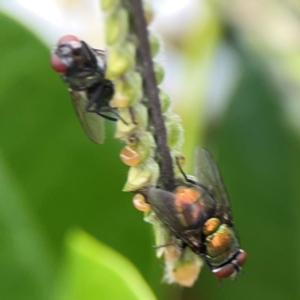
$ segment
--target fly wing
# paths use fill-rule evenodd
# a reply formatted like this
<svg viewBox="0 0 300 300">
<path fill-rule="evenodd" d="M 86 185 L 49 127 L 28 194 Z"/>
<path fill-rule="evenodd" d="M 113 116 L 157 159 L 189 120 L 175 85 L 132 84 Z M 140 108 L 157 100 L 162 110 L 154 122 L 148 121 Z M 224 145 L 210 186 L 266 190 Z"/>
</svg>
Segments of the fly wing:
<svg viewBox="0 0 300 300">
<path fill-rule="evenodd" d="M 157 216 L 171 231 L 176 237 L 181 239 L 184 243 L 188 245 L 197 253 L 201 247 L 202 243 L 201 238 L 201 234 L 202 226 L 193 226 L 190 228 L 186 218 L 185 212 L 180 210 L 177 206 L 176 195 L 173 193 L 156 188 L 150 187 L 147 193 L 147 199 L 152 209 Z M 196 206 L 193 208 L 197 210 Z"/>
<path fill-rule="evenodd" d="M 167 191 L 162 190 L 157 188 L 151 187 L 148 191 L 147 195 L 147 199 L 151 206 L 151 208 L 162 222 L 176 235 L 181 232 L 186 228 L 182 223 L 178 221 L 178 212 L 174 206 L 175 200 L 175 194 Z"/>
<path fill-rule="evenodd" d="M 231 207 L 228 195 L 224 184 L 219 170 L 214 160 L 209 152 L 206 149 L 198 147 L 196 151 L 196 168 L 195 172 L 198 182 L 206 186 L 212 191 L 213 197 L 215 199 L 220 216 L 223 220 L 225 222 L 231 225 L 232 223 L 232 216 Z"/>
<path fill-rule="evenodd" d="M 103 118 L 95 113 L 87 112 L 85 108 L 87 103 L 87 94 L 83 91 L 79 92 L 69 88 L 73 105 L 81 124 L 84 129 L 86 133 L 92 141 L 98 144 L 102 144 L 104 142 L 105 134 L 104 126 L 104 122 Z"/>
<path fill-rule="evenodd" d="M 107 51 L 103 50 L 92 48 L 92 49 L 94 52 L 98 60 L 98 62 L 101 68 L 105 70 L 106 70 L 107 65 L 107 61 L 106 52 Z"/>
</svg>

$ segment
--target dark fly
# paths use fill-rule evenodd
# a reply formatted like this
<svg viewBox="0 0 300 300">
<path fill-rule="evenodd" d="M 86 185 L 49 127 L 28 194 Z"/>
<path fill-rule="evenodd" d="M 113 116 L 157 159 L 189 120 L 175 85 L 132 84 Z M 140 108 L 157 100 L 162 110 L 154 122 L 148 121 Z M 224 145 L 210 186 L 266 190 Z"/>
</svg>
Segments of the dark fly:
<svg viewBox="0 0 300 300">
<path fill-rule="evenodd" d="M 51 55 L 51 64 L 54 70 L 60 73 L 62 78 L 68 85 L 73 105 L 79 119 L 86 133 L 94 143 L 102 144 L 105 136 L 103 118 L 113 121 L 118 120 L 118 115 L 116 111 L 109 106 L 109 102 L 112 98 L 114 94 L 114 86 L 112 82 L 105 78 L 106 64 L 106 58 L 105 51 L 94 49 L 76 37 L 71 35 L 66 35 L 59 40 Z M 106 114 L 111 112 L 116 118 Z"/>
</svg>

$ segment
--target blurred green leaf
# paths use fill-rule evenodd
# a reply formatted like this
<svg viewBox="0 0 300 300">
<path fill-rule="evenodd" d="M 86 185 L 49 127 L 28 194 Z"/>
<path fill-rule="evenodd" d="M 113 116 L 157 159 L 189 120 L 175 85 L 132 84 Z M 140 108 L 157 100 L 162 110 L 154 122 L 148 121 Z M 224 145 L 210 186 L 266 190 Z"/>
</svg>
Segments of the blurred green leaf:
<svg viewBox="0 0 300 300">
<path fill-rule="evenodd" d="M 0 123 L 0 147 L 3 159 L 9 174 L 9 178 L 22 190 L 22 200 L 25 205 L 18 208 L 26 215 L 28 209 L 32 214 L 29 218 L 35 220 L 32 224 L 33 228 L 19 246 L 20 256 L 37 242 L 34 233 L 37 229 L 41 236 L 41 243 L 48 245 L 52 263 L 44 270 L 48 277 L 38 276 L 42 282 L 47 277 L 47 290 L 52 288 L 52 283 L 61 261 L 65 233 L 70 227 L 79 226 L 106 244 L 114 248 L 130 259 L 139 269 L 146 280 L 159 296 L 165 287 L 161 283 L 162 272 L 151 245 L 151 227 L 142 221 L 143 215 L 133 207 L 131 200 L 132 195 L 120 192 L 126 180 L 127 169 L 118 158 L 122 145 L 112 138 L 115 124 L 106 122 L 107 138 L 104 145 L 100 146 L 91 142 L 82 129 L 71 104 L 70 97 L 66 86 L 58 75 L 50 67 L 50 50 L 30 32 L 19 23 L 0 13 Z M 31 277 L 25 272 L 22 280 L 17 276 L 21 276 L 22 263 L 18 256 L 13 256 L 0 274 L 0 281 L 4 283 L 9 282 L 16 290 L 9 289 L 4 299 L 41 300 L 46 298 L 34 290 L 44 288 L 39 280 L 35 281 L 33 288 Z M 4 237 L 8 235 L 5 230 L 0 243 L 7 246 L 7 253 L 14 251 Z M 43 269 L 49 260 L 48 255 L 42 255 L 39 264 Z M 11 210 L 8 217 L 15 223 L 18 218 L 18 214 Z M 1 200 L 5 206 L 11 198 L 1 196 Z M 22 292 L 21 285 L 27 286 L 27 293 Z M 0 182 L 0 190 L 5 183 Z"/>
<path fill-rule="evenodd" d="M 297 215 L 300 209 L 298 195 L 295 195 L 295 189 L 299 191 L 299 181 L 295 182 L 294 178 L 299 178 L 299 159 L 300 147 L 299 142 L 286 126 L 277 91 L 265 75 L 264 69 L 253 57 L 245 54 L 238 46 L 234 44 L 234 50 L 238 56 L 240 64 L 240 79 L 223 119 L 220 123 L 210 123 L 206 128 L 206 147 L 212 151 L 222 173 L 231 201 L 235 226 L 241 242 L 241 246 L 248 254 L 248 259 L 243 268 L 243 274 L 237 278 L 236 283 L 229 280 L 224 280 L 224 289 L 219 288 L 217 280 L 210 274 L 204 272 L 194 288 L 185 292 L 183 297 L 191 300 L 198 299 L 197 294 L 207 289 L 204 293 L 211 299 L 223 300 L 228 299 L 241 299 L 245 300 L 260 299 L 299 299 L 298 277 L 298 264 L 291 257 L 297 258 L 299 228 Z"/>
<path fill-rule="evenodd" d="M 0 233 L 0 268 L 0 298 L 7 300 L 43 300 L 48 298 L 63 257 L 65 232 L 71 227 L 78 226 L 127 257 L 140 271 L 159 299 L 181 298 L 180 289 L 175 286 L 167 287 L 161 284 L 163 265 L 155 258 L 155 252 L 151 247 L 151 227 L 142 221 L 142 214 L 132 207 L 130 194 L 122 193 L 128 169 L 118 159 L 121 144 L 112 139 L 114 124 L 107 122 L 107 139 L 103 146 L 93 145 L 85 135 L 72 108 L 66 86 L 49 66 L 49 50 L 31 33 L 15 21 L 0 14 L 0 154 Z M 237 56 L 240 63 L 241 77 L 236 90 L 232 95 L 222 119 L 210 124 L 203 106 L 209 84 L 220 79 L 210 72 L 216 61 L 214 53 L 219 47 L 222 31 L 229 45 L 241 32 L 234 27 L 220 23 L 220 18 L 213 15 L 203 20 L 204 27 L 196 26 L 185 37 L 186 68 L 183 72 L 181 105 L 177 111 L 185 119 L 188 142 L 185 149 L 188 163 L 192 164 L 193 146 L 206 135 L 208 147 L 213 153 L 219 165 L 231 198 L 236 227 L 241 239 L 241 245 L 249 253 L 249 259 L 245 265 L 244 274 L 234 283 L 224 279 L 224 289 L 220 288 L 217 281 L 208 269 L 204 268 L 194 288 L 184 290 L 182 299 L 244 299 L 299 299 L 299 232 L 300 224 L 298 220 L 300 187 L 299 183 L 300 149 L 299 139 L 284 120 L 282 111 L 287 108 L 286 99 L 278 90 L 261 61 L 253 63 L 254 53 L 248 44 L 243 44 Z M 82 254 L 94 247 L 82 246 L 82 252 L 70 251 L 71 279 L 80 278 L 78 271 L 96 267 L 90 262 L 84 265 L 89 258 Z M 281 72 L 277 80 L 289 91 L 294 91 L 286 72 Z M 291 63 L 293 72 L 297 72 L 297 64 L 292 64 L 293 57 L 288 52 L 286 57 Z M 265 26 L 263 31 L 259 23 L 248 22 L 262 32 L 272 27 Z M 277 65 L 278 59 L 274 56 L 265 57 Z M 91 284 L 95 281 L 82 278 L 81 284 Z M 249 16 L 255 18 L 258 14 L 249 14 L 245 5 L 241 4 Z M 98 269 L 87 274 L 87 278 L 97 274 Z M 241 20 L 248 21 L 239 13 L 235 13 Z M 287 46 L 279 39 L 276 44 Z M 277 31 L 273 30 L 271 35 L 276 38 Z M 265 14 L 260 14 L 260 19 L 265 20 Z M 196 105 L 188 99 L 196 99 Z M 261 44 L 257 43 L 257 49 L 261 49 Z"/>
<path fill-rule="evenodd" d="M 205 12 L 205 17 L 199 19 L 188 31 L 184 36 L 182 41 L 183 67 L 181 71 L 182 82 L 181 83 L 182 88 L 180 95 L 177 95 L 178 101 L 175 102 L 174 110 L 182 119 L 182 123 L 188 138 L 186 138 L 183 147 L 183 152 L 186 157 L 193 157 L 194 150 L 202 139 L 203 130 L 206 119 L 205 103 L 209 86 L 209 82 L 212 71 L 217 49 L 219 45 L 221 36 L 221 29 L 220 24 L 213 11 L 207 9 Z M 188 159 L 186 162 L 186 170 L 192 170 L 192 160 Z M 192 118 L 193 122 L 189 122 Z"/>
<path fill-rule="evenodd" d="M 67 264 L 61 284 L 61 288 L 55 300 L 78 300 L 87 299 L 85 300 L 112 299 L 128 299 L 133 300 L 135 299 L 152 300 L 156 299 L 153 293 L 136 268 L 126 259 L 118 253 L 93 238 L 82 231 L 76 230 L 69 234 L 67 238 L 67 246 L 68 250 L 67 257 Z"/>
<path fill-rule="evenodd" d="M 31 299 L 48 299 L 49 293 L 54 274 L 53 259 L 53 255 L 50 250 L 40 229 L 35 215 L 26 204 L 25 199 L 20 187 L 15 183 L 6 167 L 2 156 L 0 153 L 0 180 L 1 184 L 0 189 L 1 198 L 0 205 L 0 230 L 1 234 L 0 245 L 0 294 L 2 299 Z"/>
</svg>

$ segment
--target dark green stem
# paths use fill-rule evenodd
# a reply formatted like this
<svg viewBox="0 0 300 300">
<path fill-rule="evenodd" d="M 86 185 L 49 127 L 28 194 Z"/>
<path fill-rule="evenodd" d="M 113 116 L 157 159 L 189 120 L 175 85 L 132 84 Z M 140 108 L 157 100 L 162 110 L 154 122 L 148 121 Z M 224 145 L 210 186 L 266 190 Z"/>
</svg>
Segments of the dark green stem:
<svg viewBox="0 0 300 300">
<path fill-rule="evenodd" d="M 136 29 L 136 32 L 139 42 L 138 50 L 140 53 L 143 65 L 143 75 L 145 83 L 145 94 L 149 100 L 150 112 L 150 117 L 152 120 L 156 133 L 156 140 L 158 153 L 160 157 L 160 168 L 161 176 L 160 180 L 164 190 L 173 191 L 175 187 L 175 183 L 172 160 L 167 142 L 167 136 L 166 129 L 161 111 L 159 96 L 159 92 L 156 81 L 150 49 L 147 26 L 142 5 L 142 0 L 129 0 L 133 14 L 134 21 Z"/>
</svg>

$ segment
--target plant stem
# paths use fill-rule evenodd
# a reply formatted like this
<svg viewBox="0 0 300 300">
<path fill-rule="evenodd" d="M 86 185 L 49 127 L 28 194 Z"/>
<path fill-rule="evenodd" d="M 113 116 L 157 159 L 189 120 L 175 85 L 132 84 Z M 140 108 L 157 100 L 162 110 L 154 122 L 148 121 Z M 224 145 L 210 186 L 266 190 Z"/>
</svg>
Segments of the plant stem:
<svg viewBox="0 0 300 300">
<path fill-rule="evenodd" d="M 150 110 L 150 114 L 156 133 L 156 140 L 158 153 L 160 157 L 160 179 L 164 189 L 170 191 L 174 191 L 175 185 L 172 160 L 167 142 L 167 136 L 166 129 L 161 111 L 158 89 L 156 81 L 150 49 L 147 26 L 143 9 L 142 0 L 128 0 L 130 1 L 136 28 L 136 32 L 139 42 L 139 49 L 143 65 L 143 75 L 145 83 L 145 94 L 149 100 Z"/>
</svg>

